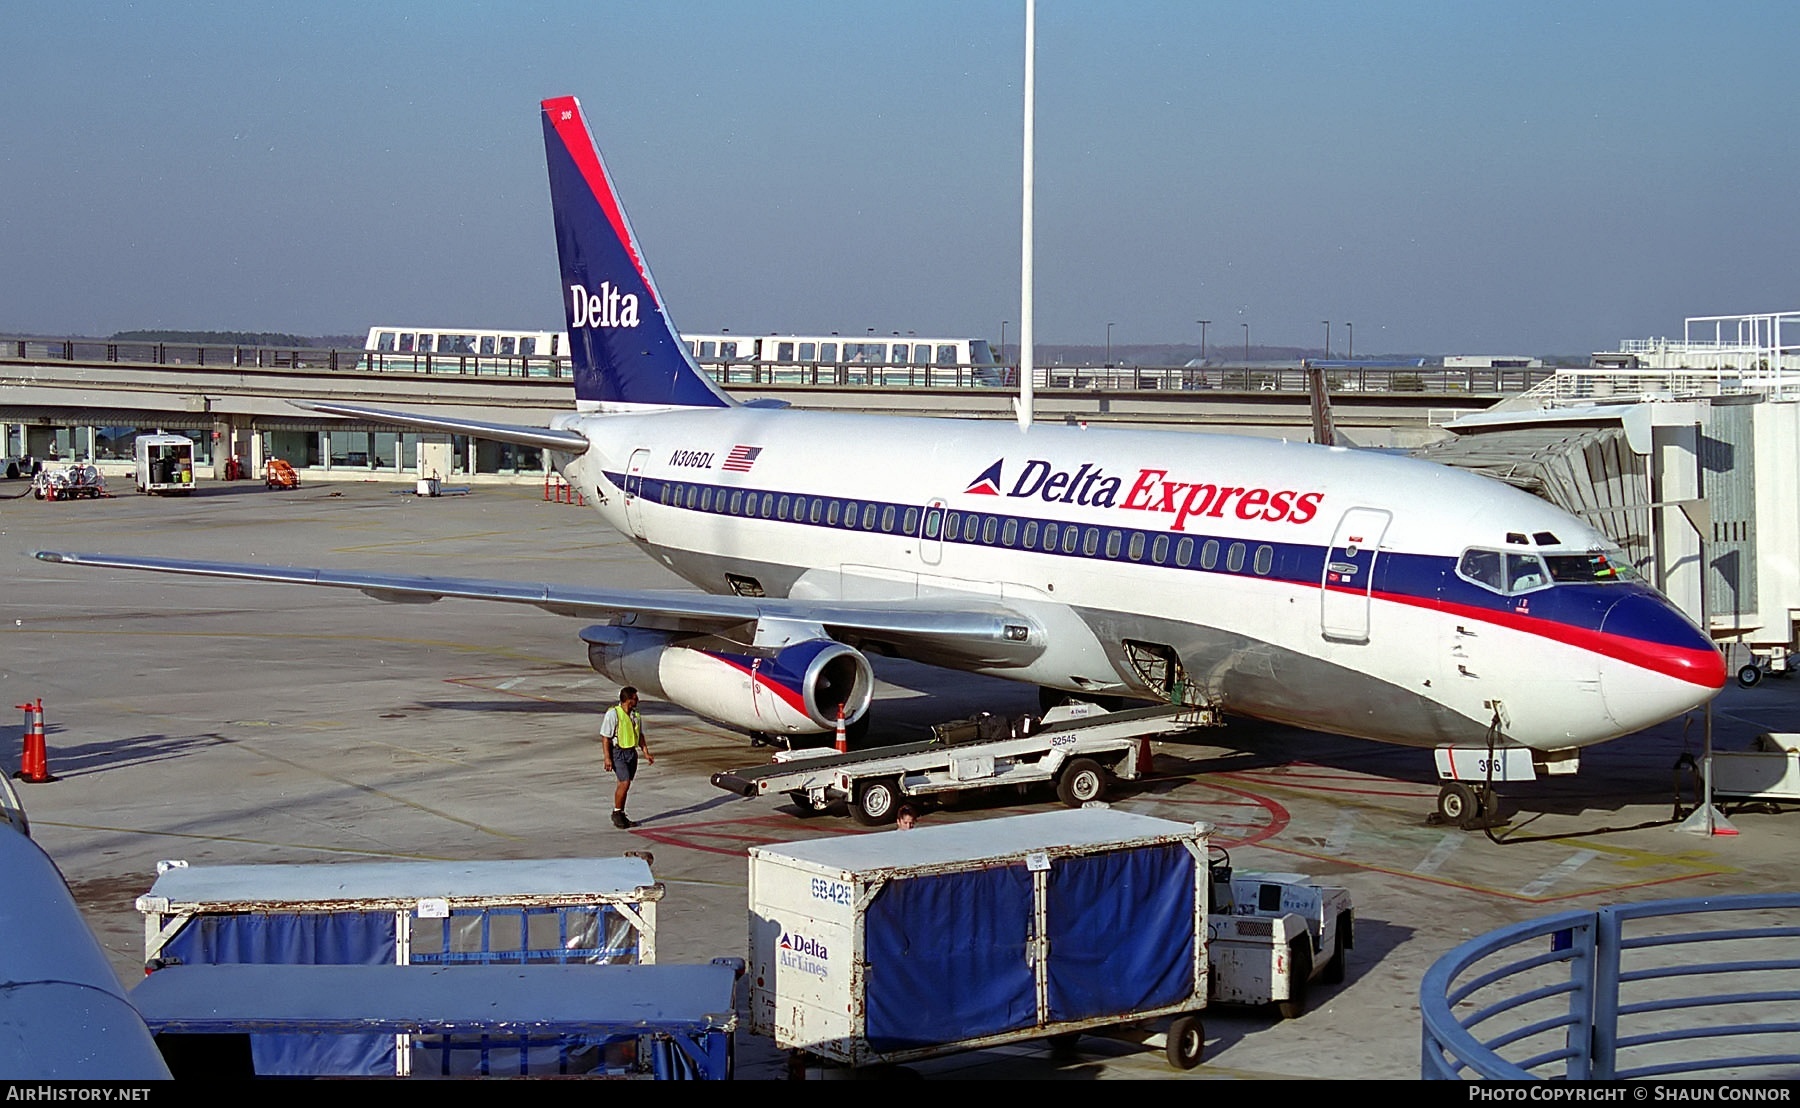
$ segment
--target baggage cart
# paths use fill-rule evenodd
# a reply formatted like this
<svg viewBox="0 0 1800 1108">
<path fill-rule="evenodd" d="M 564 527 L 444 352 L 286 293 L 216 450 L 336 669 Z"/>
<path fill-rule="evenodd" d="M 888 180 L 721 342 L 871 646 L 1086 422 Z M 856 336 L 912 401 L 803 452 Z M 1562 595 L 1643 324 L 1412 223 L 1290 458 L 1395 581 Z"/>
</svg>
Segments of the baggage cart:
<svg viewBox="0 0 1800 1108">
<path fill-rule="evenodd" d="M 1185 731 L 1217 720 L 1208 707 L 1171 704 L 1108 713 L 1086 704 L 1073 705 L 1022 726 L 1003 726 L 991 736 L 973 720 L 938 727 L 934 740 L 838 754 L 795 751 L 769 764 L 714 774 L 712 784 L 746 797 L 785 793 L 803 816 L 818 813 L 838 801 L 847 802 L 853 816 L 866 825 L 890 823 L 905 798 L 925 798 L 1011 786 L 1056 785 L 1058 798 L 1071 807 L 1104 799 L 1117 780 L 1135 780 L 1148 763 L 1147 744 L 1153 736 Z"/>
<path fill-rule="evenodd" d="M 592 965 L 586 964 L 486 965 L 422 968 L 381 965 L 220 965 L 171 967 L 152 974 L 134 988 L 130 998 L 154 1034 L 176 1078 L 257 1077 L 249 1036 L 279 1031 L 316 1037 L 378 1034 L 411 1036 L 423 1057 L 448 1063 L 454 1056 L 432 1052 L 433 1043 L 479 1043 L 479 1064 L 464 1070 L 416 1068 L 424 1075 L 545 1076 L 595 1072 L 724 1081 L 732 1076 L 739 959 L 717 959 L 706 965 Z M 629 1044 L 632 1065 L 598 1066 L 600 1047 L 593 1045 L 551 1056 L 542 1048 L 550 1042 Z M 517 1046 L 529 1042 L 537 1047 L 534 1058 Z M 546 1056 L 561 1064 L 547 1068 Z"/>
<path fill-rule="evenodd" d="M 749 967 L 751 1028 L 803 1060 L 813 1058 L 855 1067 L 906 1061 L 1032 1039 L 1058 1040 L 1101 1029 L 1151 1042 L 1163 1037 L 1169 1063 L 1185 1070 L 1200 1062 L 1204 1043 L 1199 1015 L 1207 998 L 1208 828 L 1096 807 L 749 849 Z M 1167 1036 L 1157 1036 L 1154 1022 L 1167 1019 Z"/>
<path fill-rule="evenodd" d="M 156 972 L 169 965 L 395 965 L 409 967 L 558 964 L 647 964 L 655 962 L 656 907 L 665 889 L 654 881 L 647 858 L 630 856 L 612 859 L 197 866 L 162 862 L 153 888 L 135 903 L 144 917 L 146 968 Z M 258 1034 L 253 1041 L 258 1074 L 407 1074 L 413 1066 L 413 1044 L 393 1036 L 338 1036 L 326 1042 L 306 1035 Z M 459 1043 L 439 1044 L 436 1052 L 461 1052 Z"/>
</svg>

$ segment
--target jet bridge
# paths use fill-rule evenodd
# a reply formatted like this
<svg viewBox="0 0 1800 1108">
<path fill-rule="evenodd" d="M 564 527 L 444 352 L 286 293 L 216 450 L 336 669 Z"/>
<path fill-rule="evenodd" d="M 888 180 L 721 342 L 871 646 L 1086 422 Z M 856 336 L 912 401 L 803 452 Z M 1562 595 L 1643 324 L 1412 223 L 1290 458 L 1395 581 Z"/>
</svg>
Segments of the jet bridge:
<svg viewBox="0 0 1800 1108">
<path fill-rule="evenodd" d="M 1665 397 L 1483 412 L 1447 424 L 1454 437 L 1414 451 L 1420 458 L 1481 472 L 1534 493 L 1593 524 L 1626 552 L 1631 564 L 1722 642 L 1734 641 L 1779 663 L 1800 643 L 1800 503 L 1792 492 L 1800 476 L 1800 403 L 1752 392 L 1672 400 Z"/>
</svg>

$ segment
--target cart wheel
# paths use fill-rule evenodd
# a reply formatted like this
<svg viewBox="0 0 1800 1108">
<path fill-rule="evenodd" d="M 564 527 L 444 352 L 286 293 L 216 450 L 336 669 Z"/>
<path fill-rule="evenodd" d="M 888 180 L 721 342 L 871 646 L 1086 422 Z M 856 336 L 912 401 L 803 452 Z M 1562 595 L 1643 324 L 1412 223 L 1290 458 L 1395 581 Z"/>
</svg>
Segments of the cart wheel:
<svg viewBox="0 0 1800 1108">
<path fill-rule="evenodd" d="M 876 779 L 857 782 L 852 805 L 857 820 L 862 824 L 872 826 L 890 823 L 895 819 L 899 802 L 898 782 L 894 779 Z"/>
<path fill-rule="evenodd" d="M 1057 789 L 1058 798 L 1069 807 L 1078 808 L 1088 802 L 1102 799 L 1107 789 L 1107 773 L 1100 765 L 1090 759 L 1079 758 L 1070 762 L 1064 769 L 1058 780 Z"/>
<path fill-rule="evenodd" d="M 1205 1045 L 1203 1027 L 1200 1017 L 1193 1015 L 1183 1015 L 1175 1018 L 1170 1024 L 1167 1035 L 1166 1058 L 1171 1067 L 1181 1070 L 1190 1070 L 1202 1061 Z"/>
<path fill-rule="evenodd" d="M 1740 668 L 1737 674 L 1737 681 L 1742 688 L 1753 688 L 1762 681 L 1764 674 L 1760 666 L 1755 663 L 1750 663 Z"/>
<path fill-rule="evenodd" d="M 825 811 L 825 807 L 814 805 L 807 792 L 799 790 L 789 791 L 788 795 L 800 817 L 809 818 Z"/>
<path fill-rule="evenodd" d="M 1277 1008 L 1281 1018 L 1287 1020 L 1296 1019 L 1305 1013 L 1312 969 L 1311 943 L 1309 936 L 1292 940 L 1289 946 L 1289 967 L 1290 971 L 1289 998 L 1278 1002 Z"/>
<path fill-rule="evenodd" d="M 1049 1037 L 1045 1042 L 1053 1058 L 1060 1060 L 1071 1060 L 1077 1056 L 1078 1046 L 1081 1036 L 1080 1032 L 1064 1032 Z"/>
<path fill-rule="evenodd" d="M 1353 940 L 1353 917 L 1347 912 L 1339 915 L 1336 922 L 1336 940 L 1333 953 L 1322 973 L 1321 980 L 1328 984 L 1338 984 L 1343 982 L 1345 978 L 1347 958 L 1347 951 Z"/>
<path fill-rule="evenodd" d="M 1442 786 L 1437 803 L 1437 812 L 1444 821 L 1459 827 L 1466 827 L 1481 810 L 1481 804 L 1474 790 L 1458 781 Z"/>
</svg>

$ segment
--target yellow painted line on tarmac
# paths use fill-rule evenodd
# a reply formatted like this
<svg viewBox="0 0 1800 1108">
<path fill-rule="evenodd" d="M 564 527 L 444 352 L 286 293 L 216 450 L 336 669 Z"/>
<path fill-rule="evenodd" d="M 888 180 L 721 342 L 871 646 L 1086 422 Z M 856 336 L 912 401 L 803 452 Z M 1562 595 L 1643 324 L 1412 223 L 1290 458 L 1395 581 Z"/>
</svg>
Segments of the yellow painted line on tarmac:
<svg viewBox="0 0 1800 1108">
<path fill-rule="evenodd" d="M 383 799 L 393 803 L 509 841 L 525 841 L 522 836 L 513 835 L 394 794 L 348 777 L 322 770 L 258 748 L 248 743 L 227 737 L 220 737 L 224 743 L 261 757 Z"/>
<path fill-rule="evenodd" d="M 274 642 L 350 642 L 423 647 L 467 654 L 484 654 L 548 665 L 567 665 L 565 658 L 549 658 L 486 644 L 459 640 L 436 640 L 402 637 L 327 633 L 301 633 L 270 631 L 243 631 L 221 630 L 193 631 L 67 628 L 31 626 L 11 629 L 10 634 L 67 635 L 93 635 L 111 638 L 138 636 L 159 638 L 246 639 L 261 643 Z"/>
<path fill-rule="evenodd" d="M 242 836 L 195 833 L 136 827 L 128 827 L 33 819 L 33 825 L 98 832 L 161 837 L 189 841 L 230 843 L 311 851 L 332 854 L 428 861 L 466 861 L 466 854 L 439 855 L 408 851 L 388 851 L 340 846 L 286 842 Z"/>
<path fill-rule="evenodd" d="M 1376 864 L 1364 860 L 1285 846 L 1271 839 L 1256 844 L 1261 848 L 1318 862 L 1347 865 L 1356 869 L 1417 881 L 1466 892 L 1483 894 L 1528 903 L 1548 903 L 1580 896 L 1611 894 L 1710 877 L 1728 876 L 1739 871 L 1714 864 L 1705 867 L 1696 860 L 1676 863 L 1691 867 L 1685 871 L 1633 882 L 1603 882 L 1553 895 L 1526 895 L 1522 892 L 1440 877 L 1434 874 Z M 1608 849 L 1575 837 L 1558 841 L 1567 847 L 1582 847 L 1605 854 Z M 1629 852 L 1648 856 L 1650 852 Z"/>
</svg>

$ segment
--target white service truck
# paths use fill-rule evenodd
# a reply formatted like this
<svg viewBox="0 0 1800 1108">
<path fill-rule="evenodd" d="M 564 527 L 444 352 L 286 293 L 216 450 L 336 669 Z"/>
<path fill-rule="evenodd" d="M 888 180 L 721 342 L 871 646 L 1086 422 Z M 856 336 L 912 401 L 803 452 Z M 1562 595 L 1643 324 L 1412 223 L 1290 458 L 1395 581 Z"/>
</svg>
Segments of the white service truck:
<svg viewBox="0 0 1800 1108">
<path fill-rule="evenodd" d="M 1275 1004 L 1282 1018 L 1293 1019 L 1304 1013 L 1312 982 L 1335 984 L 1344 981 L 1347 953 L 1354 943 L 1354 914 L 1350 892 L 1342 887 L 1319 885 L 1298 873 L 1234 872 L 1227 853 L 1215 846 L 1210 857 L 1211 891 L 1209 911 L 1208 950 L 1211 969 L 1209 1003 L 1244 1005 Z"/>
<path fill-rule="evenodd" d="M 194 442 L 186 436 L 159 433 L 138 435 L 135 440 L 136 484 L 140 492 L 156 495 L 188 495 L 194 487 Z"/>
</svg>

